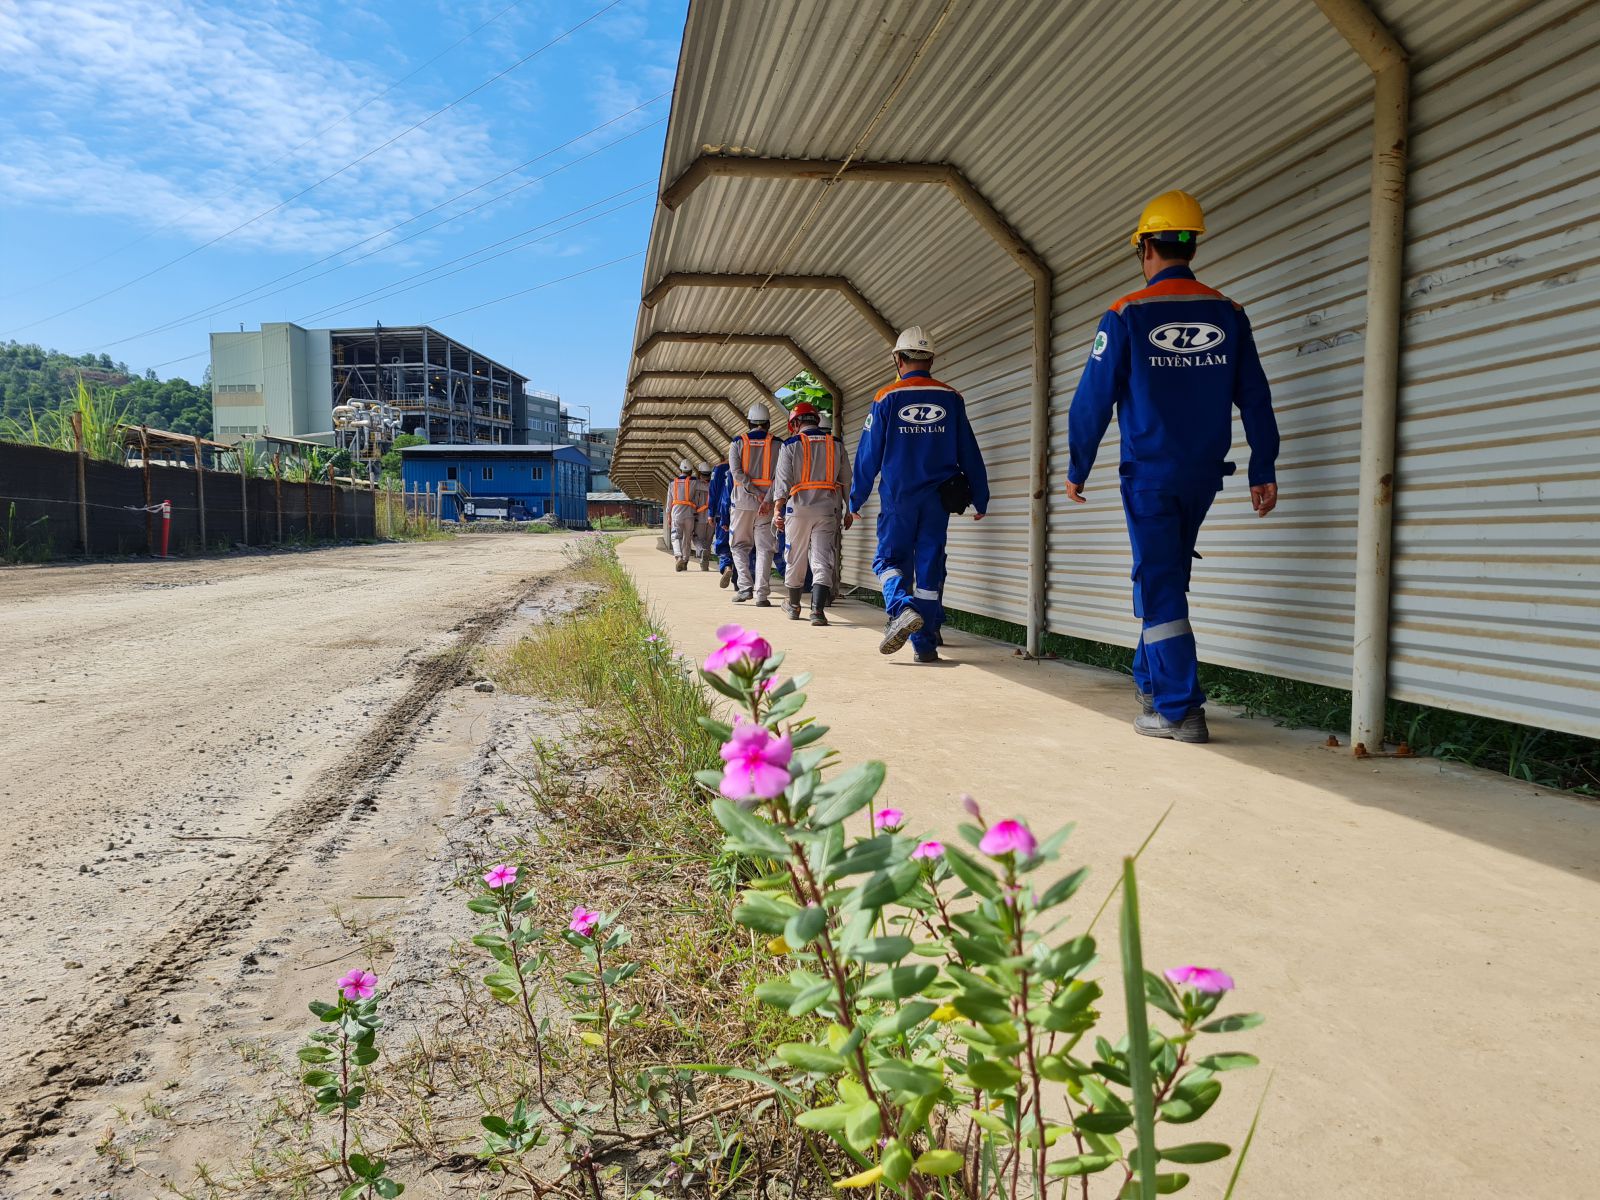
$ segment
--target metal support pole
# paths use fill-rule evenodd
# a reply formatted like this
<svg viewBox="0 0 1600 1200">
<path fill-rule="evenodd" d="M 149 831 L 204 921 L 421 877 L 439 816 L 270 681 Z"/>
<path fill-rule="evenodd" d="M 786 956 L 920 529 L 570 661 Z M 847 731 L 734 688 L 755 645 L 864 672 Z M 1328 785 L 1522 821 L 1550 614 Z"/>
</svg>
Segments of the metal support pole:
<svg viewBox="0 0 1600 1200">
<path fill-rule="evenodd" d="M 204 483 L 203 451 L 200 437 L 196 434 L 193 438 L 195 461 L 196 499 L 202 554 L 209 548 Z"/>
<path fill-rule="evenodd" d="M 283 516 L 281 486 L 282 481 L 281 468 L 281 453 L 275 452 L 273 456 L 274 490 L 276 521 L 276 541 L 281 544 L 283 540 Z"/>
<path fill-rule="evenodd" d="M 1357 754 L 1382 749 L 1388 693 L 1392 531 L 1407 172 L 1410 69 L 1407 51 L 1362 0 L 1317 0 L 1318 6 L 1374 73 L 1374 112 L 1370 196 L 1370 229 L 1361 428 L 1354 628 L 1352 650 L 1351 744 Z"/>
<path fill-rule="evenodd" d="M 153 525 L 151 475 L 151 467 L 149 454 L 148 429 L 141 425 L 140 432 L 141 456 L 145 513 L 145 551 L 148 556 L 153 556 Z"/>
<path fill-rule="evenodd" d="M 86 467 L 87 455 L 84 444 L 82 418 L 81 413 L 73 413 L 71 419 L 76 450 L 76 468 L 79 535 L 83 554 L 86 558 L 90 553 L 88 529 L 88 509 L 86 479 Z"/>
</svg>

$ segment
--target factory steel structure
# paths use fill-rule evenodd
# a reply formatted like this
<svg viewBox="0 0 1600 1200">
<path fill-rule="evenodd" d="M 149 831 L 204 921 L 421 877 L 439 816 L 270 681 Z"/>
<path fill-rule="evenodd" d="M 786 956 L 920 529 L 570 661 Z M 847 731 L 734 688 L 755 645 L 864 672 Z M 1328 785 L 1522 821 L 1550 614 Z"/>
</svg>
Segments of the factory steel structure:
<svg viewBox="0 0 1600 1200">
<path fill-rule="evenodd" d="M 952 524 L 946 605 L 1021 625 L 1033 654 L 1054 634 L 1131 646 L 1128 542 L 1117 494 L 1113 431 L 1082 510 L 1064 500 L 1067 410 L 1102 312 L 1139 283 L 1127 236 L 1145 200 L 1174 187 L 1199 195 L 1208 216 L 1197 272 L 1249 309 L 1283 431 L 1278 512 L 1258 522 L 1237 479 L 1219 496 L 1202 538 L 1191 600 L 1207 661 L 1352 690 L 1352 741 L 1377 751 L 1389 698 L 1600 737 L 1600 262 L 1593 253 L 1600 215 L 1600 9 L 1592 0 L 1204 0 L 1178 5 L 1121 0 L 1005 0 L 953 7 L 940 0 L 791 0 L 783 20 L 740 0 L 690 0 L 612 479 L 633 497 L 659 499 L 676 459 L 719 457 L 747 407 L 808 366 L 837 397 L 837 426 L 854 448 L 874 390 L 890 379 L 895 329 L 920 323 L 941 346 L 937 375 L 964 392 L 995 490 L 988 521 Z M 844 541 L 843 581 L 872 588 L 875 502 Z"/>
<path fill-rule="evenodd" d="M 259 330 L 211 334 L 214 431 L 223 441 L 266 434 L 332 440 L 336 408 L 378 405 L 397 414 L 399 432 L 424 434 L 433 444 L 502 445 L 549 439 L 551 430 L 530 429 L 531 414 L 554 410 L 559 421 L 559 398 L 530 392 L 524 376 L 428 326 L 308 329 L 289 323 L 264 323 Z"/>
</svg>

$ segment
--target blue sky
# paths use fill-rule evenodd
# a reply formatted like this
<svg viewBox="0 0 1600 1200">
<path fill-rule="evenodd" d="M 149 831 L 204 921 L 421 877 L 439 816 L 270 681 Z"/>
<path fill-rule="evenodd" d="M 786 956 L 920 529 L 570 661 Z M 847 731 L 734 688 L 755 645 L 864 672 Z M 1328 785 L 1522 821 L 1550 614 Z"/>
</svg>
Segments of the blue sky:
<svg viewBox="0 0 1600 1200">
<path fill-rule="evenodd" d="M 201 379 L 209 332 L 286 319 L 315 327 L 430 323 L 613 424 L 620 405 L 686 0 L 353 0 L 257 0 L 249 5 L 200 0 L 15 0 L 0 7 L 0 258 L 0 336 L 74 353 L 104 352 L 138 370 Z"/>
</svg>

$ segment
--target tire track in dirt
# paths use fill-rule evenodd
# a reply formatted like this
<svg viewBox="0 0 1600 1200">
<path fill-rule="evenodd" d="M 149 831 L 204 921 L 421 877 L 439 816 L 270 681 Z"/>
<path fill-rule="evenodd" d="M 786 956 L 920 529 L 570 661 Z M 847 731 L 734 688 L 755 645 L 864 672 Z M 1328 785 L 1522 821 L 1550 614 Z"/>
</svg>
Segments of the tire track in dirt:
<svg viewBox="0 0 1600 1200">
<path fill-rule="evenodd" d="M 103 1082 L 125 1063 L 125 1040 L 136 1030 L 152 1023 L 155 1003 L 229 937 L 314 834 L 362 802 L 405 755 L 410 731 L 440 694 L 465 679 L 472 650 L 521 607 L 565 585 L 567 572 L 558 571 L 520 589 L 512 598 L 481 609 L 457 625 L 458 637 L 448 649 L 419 663 L 412 686 L 384 710 L 356 747 L 311 783 L 304 797 L 270 821 L 262 833 L 262 848 L 232 871 L 226 880 L 209 884 L 187 909 L 179 926 L 155 941 L 92 1007 L 81 1013 L 47 1045 L 32 1053 L 0 1087 L 0 1164 L 26 1158 L 34 1142 L 50 1135 L 69 1102 Z"/>
</svg>

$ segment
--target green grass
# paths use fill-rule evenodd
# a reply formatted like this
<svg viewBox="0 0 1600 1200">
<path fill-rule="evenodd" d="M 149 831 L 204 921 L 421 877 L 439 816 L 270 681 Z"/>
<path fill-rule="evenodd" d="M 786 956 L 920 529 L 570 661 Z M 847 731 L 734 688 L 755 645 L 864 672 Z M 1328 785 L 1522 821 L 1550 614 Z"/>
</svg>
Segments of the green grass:
<svg viewBox="0 0 1600 1200">
<path fill-rule="evenodd" d="M 1568 790 L 1587 796 L 1600 795 L 1600 740 L 1416 704 L 1391 700 L 1387 708 L 1386 739 L 1394 745 L 1404 744 L 1417 754 L 1492 770 L 1539 786 Z M 1199 679 L 1210 700 L 1243 708 L 1249 716 L 1268 718 L 1281 726 L 1337 731 L 1342 738 L 1349 725 L 1351 693 L 1347 690 L 1202 662 Z M 1127 648 L 1061 634 L 1044 634 L 1041 649 L 1060 658 L 1131 675 L 1131 652 Z M 1025 628 L 1008 621 L 946 608 L 947 623 L 957 629 L 1017 645 L 1025 643 Z M 880 594 L 861 588 L 853 597 L 881 608 Z"/>
</svg>

